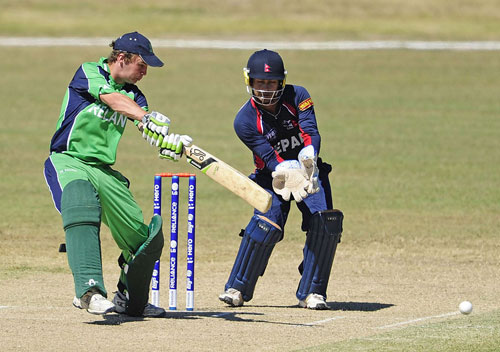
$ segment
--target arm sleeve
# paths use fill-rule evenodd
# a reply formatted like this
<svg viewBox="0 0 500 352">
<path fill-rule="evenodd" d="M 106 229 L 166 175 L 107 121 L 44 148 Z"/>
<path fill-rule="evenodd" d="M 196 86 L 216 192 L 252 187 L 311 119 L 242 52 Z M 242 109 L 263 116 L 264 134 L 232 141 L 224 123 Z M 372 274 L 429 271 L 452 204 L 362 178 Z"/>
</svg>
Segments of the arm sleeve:
<svg viewBox="0 0 500 352">
<path fill-rule="evenodd" d="M 110 85 L 104 71 L 96 63 L 88 62 L 81 65 L 77 71 L 73 80 L 70 85 L 71 88 L 81 93 L 85 93 L 100 102 L 100 95 L 114 93 L 118 93 L 126 95 L 132 98 L 140 107 L 146 111 L 149 111 L 147 100 L 142 92 L 135 85 L 127 84 L 120 89 L 116 89 Z"/>
<path fill-rule="evenodd" d="M 235 119 L 234 124 L 234 128 L 237 135 L 240 139 L 253 153 L 255 161 L 256 167 L 260 169 L 267 168 L 271 173 L 275 168 L 283 160 L 273 148 L 263 135 L 258 131 L 258 119 L 250 113 L 240 110 Z"/>
<path fill-rule="evenodd" d="M 70 87 L 82 93 L 86 93 L 93 98 L 98 101 L 100 101 L 100 94 L 107 94 L 117 92 L 114 88 L 110 86 L 106 78 L 100 70 L 99 66 L 95 63 L 88 62 L 81 65 L 77 71 L 73 80 Z"/>
<path fill-rule="evenodd" d="M 143 93 L 139 90 L 137 86 L 131 84 L 127 84 L 120 89 L 116 89 L 110 85 L 107 79 L 107 73 L 95 63 L 88 62 L 81 65 L 70 84 L 70 88 L 78 92 L 88 100 L 101 102 L 100 96 L 106 94 L 117 93 L 125 95 L 131 98 L 145 111 L 149 111 L 147 100 Z M 136 126 L 139 124 L 139 121 L 133 120 Z"/>
<path fill-rule="evenodd" d="M 145 98 L 144 94 L 136 87 L 135 86 L 134 99 L 139 106 L 147 112 L 149 112 L 149 108 L 146 97 Z"/>
<path fill-rule="evenodd" d="M 134 99 L 139 106 L 144 110 L 147 112 L 150 112 L 146 97 L 144 95 L 135 85 L 135 88 L 136 92 L 134 92 Z M 141 122 L 137 120 L 134 120 L 134 122 L 135 126 L 139 126 L 137 125 Z"/>
<path fill-rule="evenodd" d="M 295 103 L 297 107 L 298 118 L 299 126 L 304 143 L 304 147 L 312 144 L 317 154 L 320 151 L 321 139 L 318 128 L 314 109 L 314 105 L 308 91 L 303 87 L 295 86 Z"/>
</svg>

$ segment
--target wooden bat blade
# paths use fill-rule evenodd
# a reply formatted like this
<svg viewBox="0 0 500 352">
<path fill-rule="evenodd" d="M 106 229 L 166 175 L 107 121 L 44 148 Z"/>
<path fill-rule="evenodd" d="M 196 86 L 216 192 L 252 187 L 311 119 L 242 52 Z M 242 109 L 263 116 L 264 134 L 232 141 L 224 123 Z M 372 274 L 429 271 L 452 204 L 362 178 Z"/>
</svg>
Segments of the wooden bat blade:
<svg viewBox="0 0 500 352">
<path fill-rule="evenodd" d="M 185 153 L 190 164 L 204 173 L 221 185 L 230 191 L 246 201 L 256 209 L 263 213 L 267 212 L 271 206 L 272 198 L 268 192 L 239 171 L 197 146 L 192 145 L 185 148 Z"/>
</svg>

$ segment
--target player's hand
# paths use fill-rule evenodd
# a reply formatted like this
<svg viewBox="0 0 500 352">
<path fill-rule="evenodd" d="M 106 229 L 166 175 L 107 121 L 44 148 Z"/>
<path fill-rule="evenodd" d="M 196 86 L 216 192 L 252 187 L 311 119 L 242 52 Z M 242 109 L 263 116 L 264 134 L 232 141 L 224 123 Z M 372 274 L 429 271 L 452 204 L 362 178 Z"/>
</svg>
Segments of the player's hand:
<svg viewBox="0 0 500 352">
<path fill-rule="evenodd" d="M 143 126 L 143 137 L 153 146 L 160 146 L 165 138 L 168 134 L 169 127 L 170 123 L 170 119 L 166 116 L 158 112 L 154 111 L 144 115 L 142 122 Z"/>
<path fill-rule="evenodd" d="M 174 161 L 178 161 L 183 154 L 184 150 L 184 146 L 189 147 L 192 143 L 192 139 L 189 135 L 170 134 L 165 138 L 160 146 L 160 150 L 159 157 L 163 159 Z"/>
<path fill-rule="evenodd" d="M 317 165 L 317 155 L 312 145 L 308 145 L 310 146 L 305 147 L 299 152 L 298 159 L 306 174 L 308 179 L 310 182 L 310 186 L 306 190 L 308 194 L 313 194 L 318 192 L 319 190 L 318 176 L 319 172 Z"/>
<path fill-rule="evenodd" d="M 304 169 L 297 160 L 286 160 L 278 165 L 272 175 L 273 178 L 272 182 L 273 190 L 286 201 L 290 200 L 290 195 L 292 195 L 297 202 L 300 202 L 308 196 L 307 189 L 311 187 L 311 184 Z"/>
</svg>

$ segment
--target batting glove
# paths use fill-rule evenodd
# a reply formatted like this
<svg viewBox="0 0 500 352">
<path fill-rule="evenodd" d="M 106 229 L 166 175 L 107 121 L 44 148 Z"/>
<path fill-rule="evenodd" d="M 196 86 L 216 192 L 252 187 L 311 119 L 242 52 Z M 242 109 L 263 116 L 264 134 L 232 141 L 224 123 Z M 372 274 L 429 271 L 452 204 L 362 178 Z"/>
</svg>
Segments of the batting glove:
<svg viewBox="0 0 500 352">
<path fill-rule="evenodd" d="M 160 147 L 160 152 L 159 156 L 161 159 L 165 159 L 173 161 L 178 161 L 183 154 L 184 150 L 184 146 L 189 147 L 192 143 L 192 139 L 189 135 L 170 134 L 164 139 Z"/>
<path fill-rule="evenodd" d="M 286 160 L 278 165 L 272 175 L 273 179 L 272 182 L 273 190 L 286 201 L 290 200 L 290 195 L 292 195 L 297 202 L 300 202 L 308 196 L 307 189 L 311 187 L 311 183 L 299 161 L 295 160 Z"/>
<path fill-rule="evenodd" d="M 318 192 L 319 190 L 318 176 L 319 172 L 317 165 L 317 155 L 312 145 L 308 145 L 310 146 L 305 147 L 299 152 L 298 159 L 307 176 L 307 177 L 310 182 L 310 186 L 306 190 L 308 194 L 313 194 Z"/>
<path fill-rule="evenodd" d="M 170 119 L 166 116 L 158 112 L 154 111 L 145 115 L 144 116 L 142 121 L 143 125 L 143 136 L 147 141 L 147 142 L 153 146 L 160 146 L 165 138 L 167 137 L 170 123 Z"/>
</svg>

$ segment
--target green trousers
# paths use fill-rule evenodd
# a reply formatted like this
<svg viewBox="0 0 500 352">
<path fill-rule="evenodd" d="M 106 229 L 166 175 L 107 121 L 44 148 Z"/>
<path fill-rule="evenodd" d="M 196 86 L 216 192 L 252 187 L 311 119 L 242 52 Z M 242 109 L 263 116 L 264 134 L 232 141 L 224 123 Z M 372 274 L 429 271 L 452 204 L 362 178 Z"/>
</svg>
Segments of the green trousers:
<svg viewBox="0 0 500 352">
<path fill-rule="evenodd" d="M 53 153 L 49 158 L 57 173 L 58 182 L 62 190 L 70 182 L 76 180 L 85 180 L 90 182 L 97 192 L 102 211 L 101 220 L 108 226 L 115 241 L 121 250 L 126 262 L 131 260 L 133 255 L 148 237 L 148 227 L 144 222 L 143 214 L 128 188 L 129 182 L 122 174 L 108 166 L 86 164 L 80 160 L 61 153 Z M 88 289 L 88 283 L 92 278 L 90 272 L 87 277 L 84 272 L 79 272 L 76 276 L 74 271 L 73 273 L 75 280 L 75 291 L 77 297 L 81 297 Z M 78 253 L 78 261 L 85 261 L 85 253 Z M 106 291 L 103 283 L 96 285 L 105 295 Z M 124 274 L 122 271 L 121 276 L 122 283 Z"/>
</svg>

